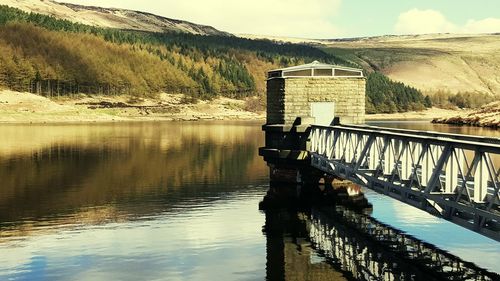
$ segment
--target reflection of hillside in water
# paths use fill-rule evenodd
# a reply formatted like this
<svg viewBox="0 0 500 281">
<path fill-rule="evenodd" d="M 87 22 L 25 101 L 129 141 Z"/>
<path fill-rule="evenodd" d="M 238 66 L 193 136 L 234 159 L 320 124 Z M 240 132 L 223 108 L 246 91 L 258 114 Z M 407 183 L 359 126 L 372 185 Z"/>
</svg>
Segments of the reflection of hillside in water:
<svg viewBox="0 0 500 281">
<path fill-rule="evenodd" d="M 2 181 L 0 191 L 0 223 L 15 222 L 21 219 L 28 218 L 35 220 L 40 217 L 76 212 L 93 216 L 99 221 L 119 213 L 116 209 L 133 208 L 134 215 L 148 214 L 163 210 L 171 203 L 189 199 L 217 199 L 227 192 L 237 191 L 241 184 L 252 182 L 265 182 L 267 170 L 258 157 L 256 151 L 261 142 L 259 127 L 249 123 L 216 122 L 212 123 L 138 123 L 122 124 L 26 126 L 9 125 L 0 127 L 0 177 Z"/>
</svg>

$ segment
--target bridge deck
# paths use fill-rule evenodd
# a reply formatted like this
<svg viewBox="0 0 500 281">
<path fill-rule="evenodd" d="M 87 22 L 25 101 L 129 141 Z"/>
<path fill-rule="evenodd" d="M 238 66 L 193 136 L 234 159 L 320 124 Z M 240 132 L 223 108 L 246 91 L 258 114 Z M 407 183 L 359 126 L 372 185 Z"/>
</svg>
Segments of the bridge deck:
<svg viewBox="0 0 500 281">
<path fill-rule="evenodd" d="M 354 126 L 312 126 L 310 138 L 311 165 L 325 172 L 354 182 L 385 194 L 492 238 L 500 242 L 500 180 L 500 139 L 463 135 L 352 125 Z"/>
</svg>

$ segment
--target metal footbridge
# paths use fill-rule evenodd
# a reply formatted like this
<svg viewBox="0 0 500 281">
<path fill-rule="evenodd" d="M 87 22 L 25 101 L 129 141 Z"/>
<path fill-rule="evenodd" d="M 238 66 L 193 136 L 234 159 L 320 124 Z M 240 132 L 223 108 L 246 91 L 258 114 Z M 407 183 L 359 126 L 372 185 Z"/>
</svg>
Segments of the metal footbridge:
<svg viewBox="0 0 500 281">
<path fill-rule="evenodd" d="M 374 190 L 496 240 L 500 242 L 500 180 L 500 139 L 474 136 L 354 125 L 319 126 L 313 125 L 308 128 L 309 142 L 306 144 L 311 166 L 327 174 L 345 179 Z"/>
</svg>

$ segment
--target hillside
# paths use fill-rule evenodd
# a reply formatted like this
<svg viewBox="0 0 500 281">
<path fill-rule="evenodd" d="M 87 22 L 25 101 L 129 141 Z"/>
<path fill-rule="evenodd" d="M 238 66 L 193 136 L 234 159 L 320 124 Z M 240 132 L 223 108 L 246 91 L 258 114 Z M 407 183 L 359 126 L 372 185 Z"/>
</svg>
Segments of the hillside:
<svg viewBox="0 0 500 281">
<path fill-rule="evenodd" d="M 265 87 L 266 71 L 277 67 L 319 60 L 331 63 L 344 63 L 343 61 L 318 49 L 309 46 L 289 44 L 278 44 L 268 41 L 242 39 L 235 37 L 181 33 L 158 33 L 139 31 L 129 31 L 89 26 L 34 13 L 27 13 L 14 8 L 0 5 L 0 85 L 14 90 L 31 92 L 49 96 L 70 95 L 78 93 L 115 95 L 120 94 L 145 95 L 154 95 L 160 92 L 181 93 L 203 99 L 221 95 L 232 97 L 244 97 L 264 93 Z"/>
<path fill-rule="evenodd" d="M 500 93 L 500 80 L 496 74 L 500 69 L 500 35 L 462 35 L 446 34 L 403 36 L 387 36 L 323 40 L 247 35 L 236 37 L 210 27 L 136 11 L 66 4 L 48 0 L 4 0 L 5 4 L 31 13 L 24 13 L 17 9 L 0 5 L 0 48 L 4 56 L 0 57 L 0 86 L 19 91 L 26 91 L 49 96 L 72 95 L 77 93 L 119 95 L 153 96 L 161 92 L 186 94 L 195 99 L 208 99 L 218 96 L 242 98 L 253 96 L 252 107 L 264 109 L 265 73 L 270 69 L 315 61 L 363 68 L 367 76 L 367 113 L 388 113 L 412 111 L 437 106 L 445 108 L 474 108 L 495 100 Z"/>
<path fill-rule="evenodd" d="M 263 110 L 265 105 L 264 97 L 267 71 L 280 67 L 302 64 L 316 60 L 332 64 L 359 66 L 355 61 L 332 54 L 312 46 L 261 40 L 244 39 L 232 36 L 204 35 L 184 33 L 162 33 L 104 28 L 86 25 L 35 13 L 27 13 L 17 9 L 0 5 L 0 51 L 4 55 L 0 57 L 0 85 L 16 91 L 34 93 L 50 97 L 73 96 L 82 93 L 92 95 L 126 95 L 155 97 L 162 92 L 187 95 L 191 100 L 210 99 L 220 96 L 235 98 L 247 98 L 251 110 Z M 420 92 L 399 82 L 391 80 L 379 73 L 369 73 L 367 81 L 367 113 L 385 113 L 421 110 L 432 105 Z"/>
<path fill-rule="evenodd" d="M 48 15 L 78 23 L 94 26 L 109 28 L 155 32 L 183 32 L 193 34 L 231 36 L 231 34 L 218 30 L 210 26 L 202 25 L 180 20 L 168 18 L 144 12 L 122 9 L 95 7 L 56 2 L 51 0 L 2 0 L 0 4 L 20 9 L 26 12 L 31 12 Z"/>
<path fill-rule="evenodd" d="M 351 60 L 363 66 L 368 70 L 375 70 L 380 71 L 393 79 L 415 87 L 431 95 L 436 92 L 441 91 L 453 93 L 464 92 L 479 92 L 494 95 L 500 95 L 500 79 L 498 75 L 500 68 L 500 35 L 466 35 L 439 34 L 435 35 L 397 36 L 388 36 L 322 41 L 321 46 L 327 51 Z"/>
</svg>

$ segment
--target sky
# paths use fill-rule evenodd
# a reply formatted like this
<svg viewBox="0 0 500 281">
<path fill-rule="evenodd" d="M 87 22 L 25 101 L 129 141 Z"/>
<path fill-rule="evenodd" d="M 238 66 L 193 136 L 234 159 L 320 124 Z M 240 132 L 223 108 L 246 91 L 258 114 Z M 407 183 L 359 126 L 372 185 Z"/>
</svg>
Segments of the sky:
<svg viewBox="0 0 500 281">
<path fill-rule="evenodd" d="M 458 33 L 493 33 L 500 32 L 500 0 L 323 0 L 184 0 L 59 0 L 57 1 L 106 7 L 124 8 L 149 12 L 163 16 L 213 26 L 218 29 L 232 33 L 323 39 L 385 35 L 392 34 Z"/>
</svg>

